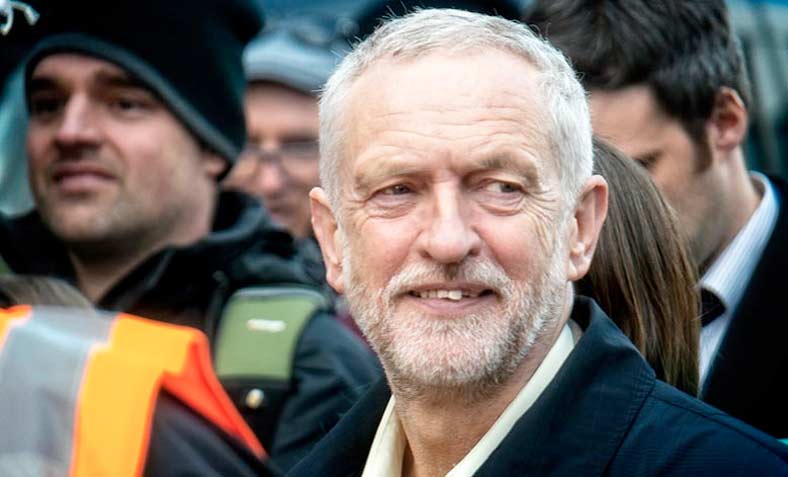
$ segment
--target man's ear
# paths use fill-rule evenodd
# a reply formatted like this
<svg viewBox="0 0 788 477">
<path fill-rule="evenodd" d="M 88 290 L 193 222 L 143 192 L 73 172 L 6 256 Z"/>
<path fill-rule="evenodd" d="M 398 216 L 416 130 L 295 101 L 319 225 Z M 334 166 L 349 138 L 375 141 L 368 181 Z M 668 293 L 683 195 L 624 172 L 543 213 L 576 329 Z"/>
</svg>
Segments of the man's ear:
<svg viewBox="0 0 788 477">
<path fill-rule="evenodd" d="M 584 277 L 588 271 L 591 263 L 601 229 L 607 214 L 608 198 L 608 186 L 605 180 L 599 175 L 594 175 L 587 180 L 581 192 L 572 216 L 569 231 L 569 257 L 567 275 L 568 281 L 575 281 Z"/>
<path fill-rule="evenodd" d="M 344 293 L 344 285 L 342 277 L 342 242 L 336 218 L 324 190 L 319 187 L 315 187 L 309 193 L 312 216 L 312 228 L 319 243 L 326 269 L 326 280 L 338 293 Z"/>
<path fill-rule="evenodd" d="M 722 87 L 716 94 L 712 112 L 706 124 L 709 141 L 709 146 L 713 149 L 728 152 L 740 146 L 746 137 L 748 126 L 748 114 L 742 99 L 736 91 L 728 87 Z"/>
<path fill-rule="evenodd" d="M 217 154 L 208 150 L 204 150 L 202 157 L 202 167 L 208 177 L 216 181 L 219 177 L 227 168 L 232 166 L 228 166 L 228 162 Z"/>
</svg>

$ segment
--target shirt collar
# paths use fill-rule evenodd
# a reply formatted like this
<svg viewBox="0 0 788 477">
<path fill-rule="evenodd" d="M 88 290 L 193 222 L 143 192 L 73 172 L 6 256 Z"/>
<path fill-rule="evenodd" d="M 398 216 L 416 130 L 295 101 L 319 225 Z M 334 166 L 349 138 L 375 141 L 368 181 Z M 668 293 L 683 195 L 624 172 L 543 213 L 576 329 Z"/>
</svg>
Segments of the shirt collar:
<svg viewBox="0 0 788 477">
<path fill-rule="evenodd" d="M 755 267 L 758 262 L 776 223 L 779 207 L 779 199 L 767 177 L 759 173 L 754 172 L 750 174 L 757 188 L 763 192 L 763 196 L 757 208 L 748 221 L 722 253 L 713 263 L 700 280 L 701 286 L 714 293 L 719 297 L 728 313 L 738 306 Z"/>
<path fill-rule="evenodd" d="M 506 436 L 520 417 L 526 413 L 531 406 L 539 397 L 555 376 L 573 349 L 576 341 L 573 337 L 573 329 L 566 323 L 558 338 L 533 375 L 488 431 L 463 459 L 448 473 L 446 477 L 471 477 L 482 465 Z M 362 477 L 400 477 L 402 473 L 402 463 L 407 440 L 395 411 L 394 400 L 392 396 L 382 417 L 370 449 Z"/>
</svg>

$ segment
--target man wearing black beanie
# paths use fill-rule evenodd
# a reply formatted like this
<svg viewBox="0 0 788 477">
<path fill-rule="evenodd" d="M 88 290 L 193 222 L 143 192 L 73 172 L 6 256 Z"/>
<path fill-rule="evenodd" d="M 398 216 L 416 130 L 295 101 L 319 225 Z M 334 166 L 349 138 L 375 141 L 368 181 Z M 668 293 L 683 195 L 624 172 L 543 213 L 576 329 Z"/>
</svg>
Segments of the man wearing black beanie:
<svg viewBox="0 0 788 477">
<path fill-rule="evenodd" d="M 53 16 L 45 33 L 30 54 L 25 73 L 26 96 L 30 117 L 27 139 L 31 187 L 37 210 L 21 218 L 0 220 L 0 254 L 12 271 L 55 276 L 73 282 L 95 305 L 201 329 L 209 336 L 218 360 L 228 348 L 217 345 L 236 330 L 226 330 L 227 304 L 240 288 L 291 285 L 321 289 L 308 260 L 286 233 L 273 227 L 263 209 L 247 196 L 218 191 L 217 181 L 224 176 L 243 147 L 245 136 L 242 103 L 245 82 L 241 60 L 242 49 L 262 26 L 254 0 L 122 0 L 53 2 Z M 265 383 L 250 382 L 236 400 L 274 462 L 285 468 L 295 463 L 353 402 L 363 385 L 375 379 L 378 369 L 363 347 L 324 311 L 311 314 L 300 332 L 294 334 L 297 345 L 283 361 L 293 363 L 279 401 Z M 287 316 L 249 320 L 245 327 L 254 332 L 277 333 L 288 328 Z M 260 354 L 238 358 L 234 348 L 228 361 L 267 361 L 273 351 L 240 349 Z M 254 336 L 243 343 L 259 343 Z"/>
</svg>

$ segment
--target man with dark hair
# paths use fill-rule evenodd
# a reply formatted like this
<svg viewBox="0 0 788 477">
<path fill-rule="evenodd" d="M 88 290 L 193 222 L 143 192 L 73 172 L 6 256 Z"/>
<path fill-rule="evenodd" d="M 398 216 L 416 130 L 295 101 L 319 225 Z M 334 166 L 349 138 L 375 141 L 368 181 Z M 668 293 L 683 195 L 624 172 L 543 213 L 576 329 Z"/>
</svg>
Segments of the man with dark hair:
<svg viewBox="0 0 788 477">
<path fill-rule="evenodd" d="M 17 219 L 0 221 L 0 254 L 14 272 L 61 277 L 76 285 L 96 306 L 201 329 L 210 338 L 219 376 L 275 462 L 286 468 L 296 462 L 352 402 L 362 385 L 378 374 L 366 350 L 335 321 L 316 297 L 296 310 L 279 299 L 276 310 L 261 309 L 286 286 L 299 296 L 319 296 L 320 287 L 289 235 L 272 226 L 265 212 L 253 199 L 237 193 L 219 193 L 218 181 L 232 165 L 246 141 L 242 101 L 245 83 L 242 65 L 242 49 L 261 27 L 260 15 L 253 0 L 221 0 L 122 1 L 84 0 L 54 3 L 50 26 L 31 52 L 25 71 L 26 98 L 30 115 L 27 142 L 31 186 L 37 211 Z"/>
<path fill-rule="evenodd" d="M 727 9 L 723 0 L 626 1 L 551 0 L 535 2 L 524 20 L 564 52 L 573 63 L 589 92 L 594 132 L 614 143 L 646 168 L 676 212 L 702 275 L 700 282 L 703 304 L 700 365 L 702 399 L 776 436 L 788 437 L 788 413 L 783 412 L 787 395 L 784 384 L 788 352 L 781 341 L 788 331 L 782 287 L 778 279 L 788 265 L 788 213 L 780 204 L 788 189 L 782 180 L 747 171 L 742 146 L 747 130 L 750 89 L 740 49 L 730 26 Z"/>
</svg>

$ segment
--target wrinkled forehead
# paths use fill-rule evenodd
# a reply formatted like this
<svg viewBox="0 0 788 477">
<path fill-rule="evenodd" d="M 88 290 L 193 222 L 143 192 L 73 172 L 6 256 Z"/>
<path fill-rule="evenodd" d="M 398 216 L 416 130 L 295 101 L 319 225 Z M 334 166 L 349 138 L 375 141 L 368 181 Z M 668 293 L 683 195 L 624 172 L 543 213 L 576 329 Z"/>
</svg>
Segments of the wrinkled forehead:
<svg viewBox="0 0 788 477">
<path fill-rule="evenodd" d="M 541 73 L 525 58 L 496 49 L 483 49 L 467 51 L 449 52 L 436 51 L 413 58 L 400 59 L 388 57 L 377 60 L 360 75 L 351 87 L 347 110 L 374 113 L 369 106 L 381 106 L 390 110 L 405 109 L 460 109 L 466 105 L 487 105 L 497 107 L 507 106 L 507 98 L 517 98 L 527 103 L 529 114 L 541 114 L 543 107 L 540 92 Z M 376 99 L 372 104 L 369 99 Z"/>
<path fill-rule="evenodd" d="M 343 157 L 350 161 L 371 139 L 371 135 L 387 132 L 394 138 L 398 133 L 408 133 L 415 138 L 433 142 L 467 140 L 470 146 L 475 138 L 488 145 L 495 144 L 498 139 L 502 142 L 520 141 L 549 155 L 549 130 L 540 71 L 524 58 L 498 49 L 453 54 L 433 53 L 413 59 L 384 58 L 373 64 L 358 77 L 350 89 L 344 108 Z M 400 140 L 409 134 L 399 134 Z"/>
</svg>

